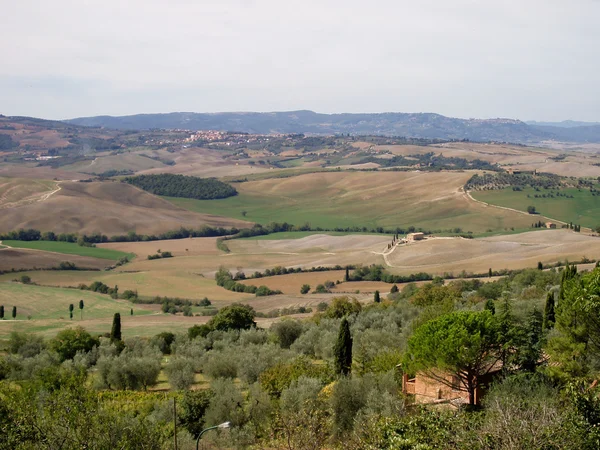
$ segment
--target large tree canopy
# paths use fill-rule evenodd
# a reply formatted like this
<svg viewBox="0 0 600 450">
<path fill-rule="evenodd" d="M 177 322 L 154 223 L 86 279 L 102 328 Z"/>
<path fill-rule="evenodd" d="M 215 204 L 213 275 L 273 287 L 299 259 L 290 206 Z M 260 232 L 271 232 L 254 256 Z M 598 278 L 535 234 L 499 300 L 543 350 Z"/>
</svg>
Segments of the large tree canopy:
<svg viewBox="0 0 600 450">
<path fill-rule="evenodd" d="M 475 391 L 479 384 L 481 376 L 487 374 L 499 359 L 501 350 L 498 321 L 489 311 L 476 312 L 466 311 L 460 311 L 441 316 L 425 323 L 415 330 L 408 342 L 408 349 L 404 361 L 404 369 L 410 372 L 420 372 L 448 386 L 456 387 L 451 378 L 456 377 L 460 383 L 460 389 L 469 393 L 469 400 L 472 405 L 475 401 Z"/>
<path fill-rule="evenodd" d="M 573 267 L 564 270 L 561 285 L 558 303 L 555 310 L 557 335 L 553 336 L 549 344 L 549 349 L 553 359 L 561 363 L 559 368 L 562 375 L 569 377 L 586 375 L 592 369 L 600 369 L 600 267 L 587 274 L 577 274 Z"/>
<path fill-rule="evenodd" d="M 208 324 L 212 329 L 226 331 L 226 330 L 235 329 L 239 330 L 244 329 L 249 329 L 256 326 L 254 319 L 256 314 L 253 308 L 249 305 L 233 304 L 223 308 L 210 320 Z"/>
</svg>

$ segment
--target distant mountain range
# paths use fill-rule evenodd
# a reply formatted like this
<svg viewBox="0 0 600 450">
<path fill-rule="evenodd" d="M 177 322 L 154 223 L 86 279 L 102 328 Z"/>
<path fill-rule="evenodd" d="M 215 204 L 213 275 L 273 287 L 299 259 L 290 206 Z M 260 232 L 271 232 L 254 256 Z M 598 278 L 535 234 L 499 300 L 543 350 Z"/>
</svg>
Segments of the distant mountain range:
<svg viewBox="0 0 600 450">
<path fill-rule="evenodd" d="M 527 123 L 519 120 L 509 119 L 464 119 L 452 118 L 432 113 L 376 113 L 354 114 L 321 114 L 306 110 L 296 111 L 263 113 L 251 112 L 198 113 L 180 112 L 161 114 L 143 114 L 117 117 L 109 116 L 102 116 L 72 119 L 65 122 L 76 125 L 122 129 L 173 129 L 233 131 L 259 134 L 280 133 L 300 133 L 326 135 L 341 134 L 362 135 L 371 134 L 420 138 L 455 139 L 465 139 L 473 141 L 497 141 L 530 144 L 551 140 L 556 141 L 583 143 L 600 143 L 600 124 L 568 121 L 558 123 L 538 122 Z"/>
</svg>

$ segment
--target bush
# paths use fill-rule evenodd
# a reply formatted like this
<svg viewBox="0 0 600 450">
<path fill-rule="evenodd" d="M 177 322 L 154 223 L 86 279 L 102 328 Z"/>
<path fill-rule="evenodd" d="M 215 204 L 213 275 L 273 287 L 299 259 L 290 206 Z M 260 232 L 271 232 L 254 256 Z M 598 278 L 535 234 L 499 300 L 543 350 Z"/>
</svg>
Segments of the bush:
<svg viewBox="0 0 600 450">
<path fill-rule="evenodd" d="M 24 284 L 30 284 L 31 282 L 31 278 L 27 275 L 22 275 L 20 278 L 20 282 Z"/>
<path fill-rule="evenodd" d="M 67 329 L 59 332 L 55 338 L 50 341 L 50 348 L 56 352 L 62 361 L 73 359 L 78 351 L 86 353 L 91 351 L 95 347 L 99 346 L 99 342 L 98 339 L 94 338 L 80 326 L 74 329 Z"/>
<path fill-rule="evenodd" d="M 287 349 L 291 346 L 302 333 L 303 329 L 302 325 L 298 320 L 284 320 L 277 322 L 272 325 L 270 329 L 277 337 L 281 347 Z"/>
<path fill-rule="evenodd" d="M 300 290 L 301 295 L 302 294 L 307 294 L 310 290 L 310 285 L 306 284 L 303 284 Z"/>
</svg>

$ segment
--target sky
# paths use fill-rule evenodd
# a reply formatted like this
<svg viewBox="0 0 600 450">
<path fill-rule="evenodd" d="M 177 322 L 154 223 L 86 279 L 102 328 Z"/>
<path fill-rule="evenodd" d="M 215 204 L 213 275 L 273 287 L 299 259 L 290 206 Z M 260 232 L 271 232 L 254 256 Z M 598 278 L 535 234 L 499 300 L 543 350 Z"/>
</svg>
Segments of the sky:
<svg viewBox="0 0 600 450">
<path fill-rule="evenodd" d="M 0 0 L 0 114 L 62 119 L 86 116 L 168 112 L 279 111 L 306 109 L 324 113 L 351 112 L 434 112 L 454 117 L 469 118 L 509 117 L 524 120 L 557 121 L 568 119 L 600 122 L 600 0 L 222 0 Z"/>
</svg>

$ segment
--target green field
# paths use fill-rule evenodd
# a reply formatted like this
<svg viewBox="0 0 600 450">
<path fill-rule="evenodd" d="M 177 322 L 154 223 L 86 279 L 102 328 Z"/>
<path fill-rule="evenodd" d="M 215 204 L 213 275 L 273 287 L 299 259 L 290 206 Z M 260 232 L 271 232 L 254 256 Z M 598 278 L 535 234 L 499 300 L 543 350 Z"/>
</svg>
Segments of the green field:
<svg viewBox="0 0 600 450">
<path fill-rule="evenodd" d="M 17 248 L 21 248 L 39 250 L 67 254 L 91 257 L 116 261 L 126 256 L 130 258 L 134 256 L 133 254 L 110 249 L 80 246 L 74 243 L 51 241 L 18 241 L 10 240 L 2 242 L 7 246 Z"/>
<path fill-rule="evenodd" d="M 136 305 L 124 300 L 115 300 L 106 295 L 93 292 L 74 289 L 48 287 L 9 282 L 1 282 L 0 287 L 0 305 L 5 305 L 5 319 L 9 318 L 13 306 L 17 306 L 17 320 L 27 320 L 30 315 L 32 320 L 53 319 L 69 319 L 69 313 L 68 308 L 71 303 L 75 306 L 73 322 L 80 318 L 80 312 L 78 308 L 79 300 L 84 299 L 83 317 L 85 320 L 112 317 L 116 312 L 129 315 L 132 307 L 137 310 Z M 147 310 L 139 310 L 139 314 L 148 314 Z"/>
<path fill-rule="evenodd" d="M 313 227 L 328 229 L 352 227 L 366 228 L 370 230 L 380 227 L 390 229 L 414 227 L 432 231 L 450 230 L 458 228 L 465 232 L 503 231 L 529 227 L 530 223 L 527 217 L 518 213 L 500 209 L 487 208 L 467 198 L 460 189 L 470 177 L 469 172 L 360 172 L 330 171 L 298 175 L 286 178 L 274 178 L 251 181 L 234 184 L 239 194 L 230 198 L 215 200 L 196 200 L 164 197 L 169 201 L 180 207 L 196 212 L 212 214 L 264 224 L 272 222 L 285 222 L 299 226 L 308 223 Z"/>
<path fill-rule="evenodd" d="M 513 191 L 510 187 L 502 190 L 478 191 L 471 192 L 472 196 L 478 200 L 495 205 L 517 209 L 523 211 L 527 211 L 528 206 L 534 206 L 539 214 L 558 220 L 566 222 L 571 222 L 587 227 L 594 228 L 600 225 L 600 196 L 594 196 L 588 190 L 573 188 L 557 190 L 544 190 L 536 191 L 532 188 L 527 188 L 520 191 Z M 574 198 L 557 197 L 556 192 L 573 197 Z M 546 195 L 546 198 L 535 198 L 535 195 Z M 554 194 L 554 198 L 547 198 L 550 193 Z M 531 222 L 536 220 L 535 216 L 532 216 Z"/>
</svg>

